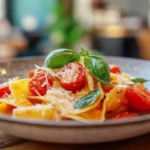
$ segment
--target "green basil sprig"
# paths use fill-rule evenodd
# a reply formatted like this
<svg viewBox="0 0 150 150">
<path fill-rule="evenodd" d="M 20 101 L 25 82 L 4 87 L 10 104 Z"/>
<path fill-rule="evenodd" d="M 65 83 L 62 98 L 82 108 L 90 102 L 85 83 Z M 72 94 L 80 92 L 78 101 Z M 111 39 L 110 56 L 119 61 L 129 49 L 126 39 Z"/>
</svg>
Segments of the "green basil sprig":
<svg viewBox="0 0 150 150">
<path fill-rule="evenodd" d="M 81 56 L 89 56 L 90 55 L 88 51 L 83 49 L 82 47 L 81 49 L 82 51 L 80 53 Z"/>
<path fill-rule="evenodd" d="M 59 68 L 61 68 L 67 64 L 72 63 L 70 62 L 75 62 L 79 61 L 80 57 L 80 55 L 74 51 L 69 49 L 59 49 L 55 50 L 49 53 L 49 54 L 46 58 L 44 62 L 44 66 L 50 68 L 54 69 Z"/>
<path fill-rule="evenodd" d="M 94 55 L 90 55 L 86 50 L 82 50 L 80 54 L 80 55 L 84 57 L 84 63 L 85 65 L 92 73 L 97 79 L 101 84 L 110 84 L 110 71 L 109 66 L 101 57 Z"/>
<path fill-rule="evenodd" d="M 131 78 L 131 81 L 135 83 L 144 83 L 150 81 L 150 80 L 147 80 L 143 78 L 133 78 L 135 77 Z"/>
<path fill-rule="evenodd" d="M 75 102 L 73 106 L 75 109 L 80 109 L 90 105 L 94 103 L 101 93 L 101 90 L 99 89 L 91 91 L 88 93 L 88 94 L 82 97 Z"/>
</svg>

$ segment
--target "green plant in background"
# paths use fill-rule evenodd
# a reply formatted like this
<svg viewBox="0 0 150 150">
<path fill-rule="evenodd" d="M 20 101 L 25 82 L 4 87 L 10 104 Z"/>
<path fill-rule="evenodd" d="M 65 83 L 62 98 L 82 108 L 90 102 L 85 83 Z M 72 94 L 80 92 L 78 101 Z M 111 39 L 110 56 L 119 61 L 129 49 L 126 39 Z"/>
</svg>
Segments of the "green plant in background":
<svg viewBox="0 0 150 150">
<path fill-rule="evenodd" d="M 50 25 L 49 30 L 51 37 L 51 39 L 56 48 L 60 48 L 64 47 L 71 48 L 78 42 L 85 33 L 84 29 L 83 29 L 79 23 L 72 15 L 67 13 L 67 11 L 63 5 L 62 3 L 58 3 L 53 12 L 54 14 L 54 20 L 52 24 Z"/>
</svg>

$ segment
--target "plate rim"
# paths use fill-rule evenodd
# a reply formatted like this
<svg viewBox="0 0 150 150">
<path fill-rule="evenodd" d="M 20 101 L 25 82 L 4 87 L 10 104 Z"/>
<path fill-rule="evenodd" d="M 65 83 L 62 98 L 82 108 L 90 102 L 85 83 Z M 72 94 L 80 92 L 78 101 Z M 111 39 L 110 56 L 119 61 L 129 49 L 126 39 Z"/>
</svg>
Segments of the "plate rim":
<svg viewBox="0 0 150 150">
<path fill-rule="evenodd" d="M 1 60 L 0 59 L 0 63 L 7 63 L 11 61 L 11 62 L 16 61 L 22 61 L 23 59 L 23 61 L 27 60 L 28 61 L 34 59 L 34 60 L 39 59 L 43 59 L 48 55 L 44 55 L 40 56 L 34 56 L 20 57 L 8 59 L 8 58 Z M 145 60 L 138 58 L 125 57 L 121 56 L 113 56 L 99 55 L 100 56 L 105 59 L 110 59 L 108 58 L 113 59 L 117 59 L 121 60 L 119 59 L 123 60 L 121 59 L 135 61 L 140 61 L 144 63 L 145 62 L 146 63 L 150 63 L 150 61 L 149 60 Z"/>
<path fill-rule="evenodd" d="M 61 127 L 66 128 L 70 127 L 71 128 L 88 127 L 99 127 L 112 126 L 121 125 L 132 124 L 145 122 L 150 121 L 150 115 L 136 116 L 138 117 L 130 118 L 126 118 L 119 120 L 112 120 L 110 119 L 102 121 L 96 121 L 92 120 L 84 122 L 82 122 L 71 120 L 56 121 L 52 120 L 44 120 L 32 119 L 16 118 L 12 118 L 4 115 L 0 115 L 0 121 L 17 124 L 23 125 L 38 126 L 51 127 L 55 127 L 59 128 Z"/>
</svg>

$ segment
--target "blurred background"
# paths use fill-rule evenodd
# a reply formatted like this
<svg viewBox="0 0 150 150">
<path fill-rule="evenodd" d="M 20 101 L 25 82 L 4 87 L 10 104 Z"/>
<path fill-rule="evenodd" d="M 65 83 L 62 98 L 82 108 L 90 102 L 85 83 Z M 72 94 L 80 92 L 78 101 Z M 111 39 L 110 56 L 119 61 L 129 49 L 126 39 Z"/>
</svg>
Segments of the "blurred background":
<svg viewBox="0 0 150 150">
<path fill-rule="evenodd" d="M 108 55 L 130 57 L 150 60 L 150 1 L 146 0 L 0 0 L 0 59 L 19 57 L 34 56 L 45 55 L 52 50 L 59 48 L 70 48 L 78 51 L 82 48 L 91 50 L 96 53 L 100 53 L 103 55 Z"/>
</svg>

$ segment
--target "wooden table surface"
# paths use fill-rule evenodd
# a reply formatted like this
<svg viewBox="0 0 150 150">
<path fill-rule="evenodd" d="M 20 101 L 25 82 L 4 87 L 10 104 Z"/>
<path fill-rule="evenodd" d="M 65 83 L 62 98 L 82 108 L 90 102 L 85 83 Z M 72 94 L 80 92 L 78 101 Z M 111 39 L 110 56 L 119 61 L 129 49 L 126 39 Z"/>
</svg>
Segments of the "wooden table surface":
<svg viewBox="0 0 150 150">
<path fill-rule="evenodd" d="M 150 150 L 150 134 L 149 134 L 147 135 L 146 135 L 130 139 L 115 142 L 103 143 L 98 144 L 82 145 L 75 145 L 55 144 L 44 143 L 36 142 L 31 142 L 33 141 L 23 143 L 13 146 L 6 148 L 2 149 L 5 150 L 85 150 L 83 149 L 90 150 Z M 111 134 L 110 135 L 111 137 Z"/>
</svg>

